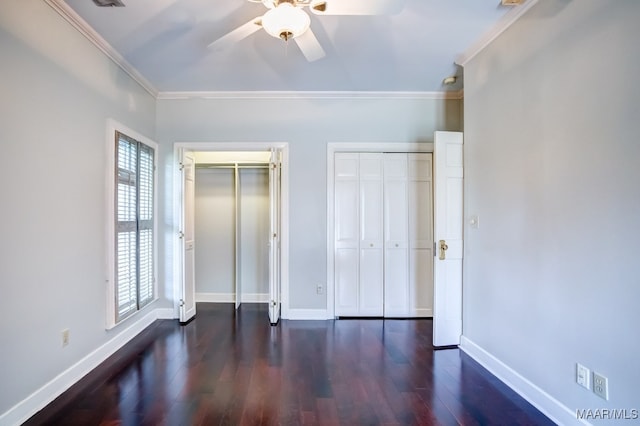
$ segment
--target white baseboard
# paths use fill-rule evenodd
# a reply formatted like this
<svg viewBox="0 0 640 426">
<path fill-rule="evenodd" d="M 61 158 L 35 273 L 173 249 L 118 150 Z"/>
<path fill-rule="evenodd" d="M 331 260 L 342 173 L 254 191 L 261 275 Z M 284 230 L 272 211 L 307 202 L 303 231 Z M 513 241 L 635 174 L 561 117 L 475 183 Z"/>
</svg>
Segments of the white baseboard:
<svg viewBox="0 0 640 426">
<path fill-rule="evenodd" d="M 288 309 L 287 312 L 283 311 L 282 319 L 297 320 L 324 320 L 333 319 L 328 317 L 327 310 L 325 309 Z"/>
<path fill-rule="evenodd" d="M 223 303 L 235 303 L 235 293 L 196 293 L 195 298 L 196 302 Z M 242 303 L 268 303 L 269 299 L 269 293 L 243 293 L 242 296 Z"/>
<path fill-rule="evenodd" d="M 174 319 L 173 309 L 158 308 L 148 312 L 130 324 L 118 334 L 54 378 L 39 389 L 4 413 L 0 415 L 0 425 L 19 425 L 23 423 L 54 400 L 118 350 L 150 325 L 157 319 Z"/>
<path fill-rule="evenodd" d="M 531 404 L 557 424 L 564 425 L 574 425 L 579 426 L 590 425 L 590 423 L 582 419 L 577 419 L 576 412 L 571 410 L 540 388 L 494 356 L 464 336 L 462 336 L 460 346 L 462 350 Z"/>
<path fill-rule="evenodd" d="M 178 319 L 173 308 L 159 308 L 155 310 L 157 314 L 157 319 Z"/>
</svg>

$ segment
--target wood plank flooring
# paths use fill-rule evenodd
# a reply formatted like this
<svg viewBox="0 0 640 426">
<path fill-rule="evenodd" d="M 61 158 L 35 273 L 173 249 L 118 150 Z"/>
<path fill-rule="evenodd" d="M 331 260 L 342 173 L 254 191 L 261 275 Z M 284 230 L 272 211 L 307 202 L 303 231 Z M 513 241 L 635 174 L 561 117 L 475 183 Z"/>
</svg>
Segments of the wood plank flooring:
<svg viewBox="0 0 640 426">
<path fill-rule="evenodd" d="M 432 350 L 432 320 L 345 319 L 332 321 L 283 321 L 275 328 L 268 325 L 267 305 L 244 304 L 237 313 L 231 304 L 197 304 L 197 319 L 183 327 L 171 320 L 158 321 L 55 401 L 24 424 L 29 425 L 397 425 L 552 425 L 552 422 L 458 349 Z"/>
</svg>

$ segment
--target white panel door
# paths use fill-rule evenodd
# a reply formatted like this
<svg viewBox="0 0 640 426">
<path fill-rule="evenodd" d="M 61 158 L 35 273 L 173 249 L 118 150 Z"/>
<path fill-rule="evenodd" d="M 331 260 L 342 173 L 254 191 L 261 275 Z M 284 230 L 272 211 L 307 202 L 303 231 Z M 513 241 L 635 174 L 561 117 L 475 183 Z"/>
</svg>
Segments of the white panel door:
<svg viewBox="0 0 640 426">
<path fill-rule="evenodd" d="M 335 316 L 354 316 L 359 314 L 359 197 L 359 155 L 350 153 L 336 153 L 335 158 L 335 164 L 334 168 L 335 178 L 334 203 L 335 231 L 335 258 L 334 262 L 335 298 Z"/>
<path fill-rule="evenodd" d="M 433 317 L 433 244 L 432 175 L 432 154 L 428 153 L 408 154 L 408 201 L 409 225 L 408 229 L 409 243 L 409 305 L 408 316 L 415 317 Z"/>
<path fill-rule="evenodd" d="M 185 323 L 194 317 L 196 313 L 195 292 L 195 261 L 194 221 L 195 211 L 194 207 L 195 203 L 195 160 L 192 152 L 182 151 L 181 156 L 182 194 L 181 230 L 180 230 L 182 270 L 181 278 L 182 278 L 179 318 L 181 323 Z"/>
<path fill-rule="evenodd" d="M 280 318 L 281 306 L 281 290 L 280 249 L 281 219 L 280 209 L 281 191 L 281 150 L 276 149 L 272 149 L 271 156 L 271 161 L 269 169 L 269 191 L 270 213 L 269 273 L 269 287 L 270 291 L 269 318 L 272 325 L 277 324 Z"/>
<path fill-rule="evenodd" d="M 435 132 L 434 143 L 434 201 L 435 205 L 434 226 L 434 234 L 436 245 L 436 251 L 434 259 L 434 317 L 433 346 L 459 345 L 462 332 L 462 270 L 463 234 L 463 134 L 458 132 Z"/>
<path fill-rule="evenodd" d="M 384 288 L 383 273 L 384 267 L 383 254 L 383 154 L 374 154 L 362 153 L 359 160 L 360 226 L 359 302 L 358 312 L 360 316 L 383 316 L 383 296 Z"/>
<path fill-rule="evenodd" d="M 384 154 L 384 232 L 385 236 L 384 243 L 385 256 L 384 265 L 384 317 L 406 317 L 409 313 L 409 291 L 408 222 L 408 174 L 407 154 L 402 153 L 396 154 Z"/>
</svg>

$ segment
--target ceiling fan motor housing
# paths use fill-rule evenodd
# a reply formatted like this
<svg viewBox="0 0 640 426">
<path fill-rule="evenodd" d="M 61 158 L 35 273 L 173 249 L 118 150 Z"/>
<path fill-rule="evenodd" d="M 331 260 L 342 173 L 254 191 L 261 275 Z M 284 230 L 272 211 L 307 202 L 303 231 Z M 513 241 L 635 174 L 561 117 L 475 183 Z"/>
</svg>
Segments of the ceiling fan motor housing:
<svg viewBox="0 0 640 426">
<path fill-rule="evenodd" d="M 278 2 L 276 7 L 267 11 L 262 18 L 262 27 L 271 36 L 287 41 L 300 35 L 307 31 L 310 25 L 310 17 L 300 8 L 296 7 L 296 0 L 275 0 Z"/>
</svg>

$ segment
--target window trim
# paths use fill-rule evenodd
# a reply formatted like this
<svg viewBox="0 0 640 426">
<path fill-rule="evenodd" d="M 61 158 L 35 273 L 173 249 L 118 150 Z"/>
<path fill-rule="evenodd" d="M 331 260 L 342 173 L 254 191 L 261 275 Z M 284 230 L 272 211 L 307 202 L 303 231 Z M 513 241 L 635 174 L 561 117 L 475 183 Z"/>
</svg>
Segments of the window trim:
<svg viewBox="0 0 640 426">
<path fill-rule="evenodd" d="M 106 293 L 105 301 L 106 305 L 105 328 L 109 330 L 135 316 L 158 299 L 158 244 L 159 240 L 158 225 L 158 144 L 150 139 L 114 120 L 107 120 L 106 139 L 106 179 L 105 183 L 106 193 L 106 281 Z M 116 268 L 115 248 L 116 244 L 116 226 L 117 214 L 115 205 L 117 188 L 116 184 L 117 178 L 116 137 L 117 133 L 139 142 L 153 149 L 154 170 L 153 175 L 153 218 L 152 229 L 154 237 L 153 246 L 153 295 L 152 299 L 136 310 L 118 320 L 117 305 Z"/>
</svg>

